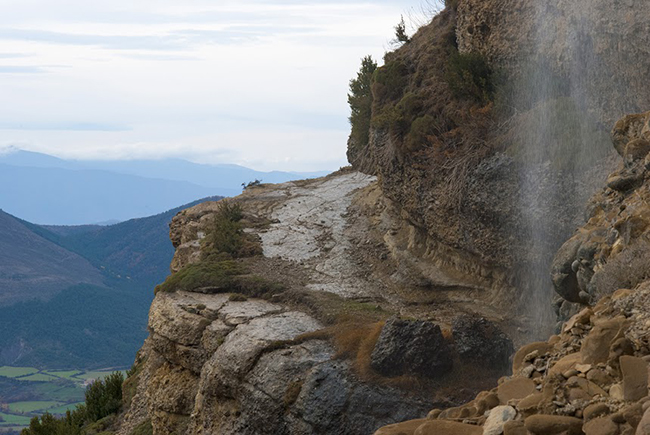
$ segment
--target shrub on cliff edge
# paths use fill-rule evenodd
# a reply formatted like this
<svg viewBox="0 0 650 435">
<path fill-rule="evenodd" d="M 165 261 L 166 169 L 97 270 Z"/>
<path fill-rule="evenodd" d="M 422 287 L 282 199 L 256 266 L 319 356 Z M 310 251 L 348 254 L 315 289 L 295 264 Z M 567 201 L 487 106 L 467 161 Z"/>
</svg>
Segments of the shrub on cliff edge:
<svg viewBox="0 0 650 435">
<path fill-rule="evenodd" d="M 371 88 L 374 73 L 377 68 L 377 63 L 373 60 L 371 56 L 367 56 L 362 59 L 361 68 L 357 74 L 357 78 L 350 81 L 350 92 L 348 95 L 348 101 L 351 112 L 349 119 L 351 126 L 350 141 L 350 146 L 348 150 L 348 160 L 352 163 L 357 157 L 358 152 L 368 144 L 369 140 L 370 121 L 372 112 L 372 104 L 373 100 Z"/>
</svg>

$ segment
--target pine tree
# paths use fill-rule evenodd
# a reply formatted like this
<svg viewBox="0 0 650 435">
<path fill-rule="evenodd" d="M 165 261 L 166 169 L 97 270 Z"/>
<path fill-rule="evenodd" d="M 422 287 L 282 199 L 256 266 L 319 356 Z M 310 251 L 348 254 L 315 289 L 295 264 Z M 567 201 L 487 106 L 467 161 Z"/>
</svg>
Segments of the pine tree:
<svg viewBox="0 0 650 435">
<path fill-rule="evenodd" d="M 372 112 L 372 93 L 371 89 L 373 76 L 378 64 L 373 60 L 371 56 L 367 56 L 362 59 L 361 68 L 357 74 L 357 78 L 350 81 L 350 92 L 348 95 L 348 102 L 350 106 L 351 112 L 349 119 L 351 126 L 351 131 L 348 149 L 348 159 L 352 164 L 357 158 L 357 153 L 369 143 L 369 137 L 370 123 Z"/>
</svg>

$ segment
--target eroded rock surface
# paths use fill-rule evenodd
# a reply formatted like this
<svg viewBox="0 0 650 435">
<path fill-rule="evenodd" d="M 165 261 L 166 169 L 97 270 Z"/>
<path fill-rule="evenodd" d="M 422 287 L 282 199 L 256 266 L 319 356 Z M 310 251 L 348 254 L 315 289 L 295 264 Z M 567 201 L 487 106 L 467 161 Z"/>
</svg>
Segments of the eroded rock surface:
<svg viewBox="0 0 650 435">
<path fill-rule="evenodd" d="M 150 336 L 140 355 L 137 391 L 131 402 L 120 433 L 127 434 L 142 421 L 151 419 L 155 433 L 220 434 L 366 433 L 388 422 L 401 420 L 424 413 L 431 402 L 407 396 L 400 390 L 359 382 L 347 362 L 333 359 L 335 351 L 329 343 L 318 338 L 291 342 L 302 335 L 321 329 L 323 325 L 308 314 L 291 310 L 263 300 L 231 301 L 228 294 L 208 295 L 188 292 L 158 293 L 150 313 Z"/>
</svg>

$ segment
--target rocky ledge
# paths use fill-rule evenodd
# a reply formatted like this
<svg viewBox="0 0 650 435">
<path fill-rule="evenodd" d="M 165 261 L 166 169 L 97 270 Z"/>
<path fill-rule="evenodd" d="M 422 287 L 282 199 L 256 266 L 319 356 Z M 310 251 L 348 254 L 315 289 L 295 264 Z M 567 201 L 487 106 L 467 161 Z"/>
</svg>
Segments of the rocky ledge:
<svg viewBox="0 0 650 435">
<path fill-rule="evenodd" d="M 229 202 L 243 228 L 234 234 L 246 241 L 246 254 L 226 256 L 214 248 L 218 219 L 225 203 L 207 202 L 177 214 L 171 225 L 171 238 L 176 248 L 171 277 L 158 289 L 149 314 L 149 336 L 139 354 L 124 389 L 125 413 L 121 416 L 119 434 L 128 435 L 150 425 L 154 434 L 369 434 L 381 426 L 425 415 L 430 408 L 455 406 L 475 394 L 477 385 L 493 382 L 503 374 L 513 347 L 511 339 L 501 331 L 500 320 L 466 294 L 475 294 L 482 288 L 444 267 L 431 264 L 399 245 L 413 242 L 413 233 L 395 216 L 380 194 L 374 177 L 345 169 L 326 178 L 251 188 Z M 481 380 L 463 375 L 468 366 L 474 373 L 480 366 L 485 376 Z M 424 299 L 430 307 L 419 304 Z"/>
<path fill-rule="evenodd" d="M 154 433 L 234 434 L 361 433 L 386 422 L 408 418 L 424 412 L 428 403 L 411 398 L 394 389 L 363 384 L 356 379 L 348 362 L 334 359 L 335 349 L 326 340 L 296 338 L 320 329 L 324 326 L 311 316 L 262 300 L 233 301 L 228 294 L 210 295 L 185 292 L 159 294 L 152 305 L 149 322 L 150 336 L 139 357 L 142 367 L 136 393 L 131 402 L 131 408 L 119 433 L 128 434 L 143 421 L 151 419 Z"/>
</svg>

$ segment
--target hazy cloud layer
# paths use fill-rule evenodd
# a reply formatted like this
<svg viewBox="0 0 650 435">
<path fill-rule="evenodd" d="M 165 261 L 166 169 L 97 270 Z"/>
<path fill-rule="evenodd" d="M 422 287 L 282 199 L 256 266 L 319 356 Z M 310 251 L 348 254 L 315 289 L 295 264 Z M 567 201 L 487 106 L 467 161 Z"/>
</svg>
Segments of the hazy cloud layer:
<svg viewBox="0 0 650 435">
<path fill-rule="evenodd" d="M 0 88 L 4 103 L 0 109 L 0 147 L 15 146 L 65 157 L 94 158 L 181 157 L 203 162 L 233 162 L 261 169 L 304 170 L 334 169 L 344 164 L 348 128 L 347 87 L 364 55 L 371 54 L 379 60 L 387 49 L 400 14 L 419 9 L 421 2 L 379 0 L 362 2 L 241 0 L 235 1 L 191 0 L 183 2 L 160 0 L 92 2 L 85 0 L 6 0 L 0 18 Z"/>
</svg>

